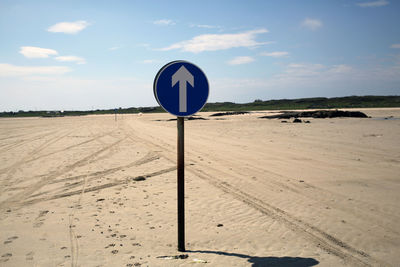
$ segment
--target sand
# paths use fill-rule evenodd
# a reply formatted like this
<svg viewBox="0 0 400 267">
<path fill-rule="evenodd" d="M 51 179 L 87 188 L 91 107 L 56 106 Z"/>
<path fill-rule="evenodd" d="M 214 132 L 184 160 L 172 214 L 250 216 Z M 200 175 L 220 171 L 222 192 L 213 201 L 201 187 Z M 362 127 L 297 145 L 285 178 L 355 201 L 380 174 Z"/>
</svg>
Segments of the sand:
<svg viewBox="0 0 400 267">
<path fill-rule="evenodd" d="M 365 113 L 372 118 L 310 119 L 311 123 L 283 123 L 279 120 L 258 119 L 269 112 L 255 112 L 250 114 L 219 117 L 209 117 L 210 113 L 199 113 L 205 120 L 185 121 L 186 178 L 186 253 L 177 252 L 176 169 L 176 121 L 166 121 L 174 117 L 167 114 L 119 115 L 116 122 L 113 115 L 51 118 L 0 118 L 0 266 L 315 266 L 398 266 L 400 256 L 400 109 L 364 109 Z"/>
</svg>

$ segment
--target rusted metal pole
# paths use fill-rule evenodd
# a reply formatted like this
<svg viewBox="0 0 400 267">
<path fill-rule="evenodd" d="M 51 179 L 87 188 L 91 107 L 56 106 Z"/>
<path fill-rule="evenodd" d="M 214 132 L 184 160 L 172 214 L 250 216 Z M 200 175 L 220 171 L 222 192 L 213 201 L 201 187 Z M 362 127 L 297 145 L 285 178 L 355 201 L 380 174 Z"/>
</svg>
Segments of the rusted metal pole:
<svg viewBox="0 0 400 267">
<path fill-rule="evenodd" d="M 178 137 L 177 142 L 178 157 L 177 158 L 177 195 L 178 217 L 178 251 L 185 252 L 185 220 L 184 197 L 184 117 L 178 117 L 177 120 Z"/>
</svg>

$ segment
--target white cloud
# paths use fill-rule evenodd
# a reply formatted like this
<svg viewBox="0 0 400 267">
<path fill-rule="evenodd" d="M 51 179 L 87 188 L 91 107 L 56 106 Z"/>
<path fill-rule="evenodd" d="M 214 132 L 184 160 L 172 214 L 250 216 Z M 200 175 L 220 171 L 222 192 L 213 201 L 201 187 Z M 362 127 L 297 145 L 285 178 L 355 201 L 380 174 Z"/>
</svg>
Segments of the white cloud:
<svg viewBox="0 0 400 267">
<path fill-rule="evenodd" d="M 197 53 L 205 51 L 214 51 L 240 47 L 254 47 L 268 43 L 262 43 L 255 41 L 255 37 L 259 34 L 268 32 L 268 29 L 260 29 L 234 34 L 208 34 L 200 35 L 196 36 L 190 40 L 188 40 L 176 43 L 164 48 L 161 48 L 162 51 L 167 51 L 177 49 L 188 52 Z"/>
<path fill-rule="evenodd" d="M 77 56 L 59 56 L 55 58 L 57 61 L 64 62 L 76 62 L 78 64 L 84 64 L 86 63 L 85 59 Z"/>
<path fill-rule="evenodd" d="M 162 19 L 160 20 L 153 21 L 153 24 L 158 25 L 165 26 L 169 26 L 177 24 L 173 21 L 168 19 Z"/>
<path fill-rule="evenodd" d="M 148 60 L 144 60 L 139 63 L 147 64 L 151 64 L 154 63 L 159 62 L 159 60 L 151 59 L 146 59 Z"/>
<path fill-rule="evenodd" d="M 400 49 L 400 43 L 396 44 L 392 44 L 391 47 L 391 48 Z"/>
<path fill-rule="evenodd" d="M 191 24 L 190 27 L 204 28 L 208 29 L 221 28 L 220 26 L 209 25 L 205 24 Z"/>
<path fill-rule="evenodd" d="M 64 66 L 18 66 L 9 64 L 1 63 L 0 64 L 0 76 L 7 77 L 17 76 L 40 75 L 57 75 L 66 73 L 71 71 L 73 70 L 69 68 Z"/>
<path fill-rule="evenodd" d="M 349 73 L 354 70 L 353 69 L 351 66 L 344 64 L 339 64 L 341 65 L 336 65 L 332 66 L 329 70 L 330 73 Z"/>
<path fill-rule="evenodd" d="M 86 28 L 89 24 L 88 22 L 84 21 L 80 20 L 82 21 L 68 22 L 61 22 L 54 25 L 48 28 L 47 31 L 51 32 L 58 33 L 75 34 L 81 31 Z"/>
<path fill-rule="evenodd" d="M 351 66 L 344 64 L 335 65 L 327 66 L 322 64 L 304 63 L 291 63 L 286 66 L 285 72 L 284 70 L 285 75 L 289 75 L 292 77 L 306 77 L 323 75 L 346 74 L 350 73 L 354 70 Z"/>
<path fill-rule="evenodd" d="M 358 6 L 363 7 L 378 7 L 385 6 L 389 4 L 389 2 L 385 0 L 376 0 L 378 1 L 373 1 L 367 2 L 357 3 Z"/>
<path fill-rule="evenodd" d="M 263 78 L 222 78 L 216 77 L 210 81 L 213 88 L 212 101 L 229 101 L 242 103 L 252 101 L 257 98 L 266 99 L 272 99 L 293 98 L 323 96 L 328 97 L 352 95 L 389 95 L 398 94 L 398 85 L 400 82 L 400 60 L 390 65 L 381 65 L 378 63 L 372 66 L 362 66 L 358 67 L 346 65 L 326 65 L 311 63 L 292 63 L 286 65 L 281 73 L 268 75 L 267 73 Z"/>
<path fill-rule="evenodd" d="M 264 52 L 259 55 L 273 57 L 277 58 L 280 57 L 285 57 L 289 55 L 289 52 L 283 51 L 278 51 L 274 52 Z"/>
<path fill-rule="evenodd" d="M 113 46 L 115 47 L 111 47 L 108 49 L 112 51 L 120 49 L 122 47 L 120 46 Z"/>
<path fill-rule="evenodd" d="M 285 74 L 290 74 L 290 76 L 300 77 L 317 75 L 320 73 L 324 70 L 326 70 L 326 66 L 325 66 L 321 64 L 299 63 L 291 63 L 286 66 Z"/>
<path fill-rule="evenodd" d="M 251 57 L 247 56 L 238 56 L 240 57 L 235 57 L 235 58 L 229 61 L 228 60 L 228 64 L 233 65 L 237 65 L 250 63 L 254 61 L 255 61 L 255 59 Z"/>
<path fill-rule="evenodd" d="M 154 98 L 152 88 L 152 78 L 146 79 L 139 79 L 134 77 L 104 78 L 88 78 L 74 77 L 73 75 L 51 76 L 46 76 L 32 75 L 21 77 L 0 77 L 1 82 L 0 97 L 0 110 L 17 110 L 21 109 L 28 110 L 42 109 L 49 110 L 81 110 L 123 107 L 157 106 L 157 102 Z"/>
<path fill-rule="evenodd" d="M 316 19 L 307 18 L 302 22 L 302 26 L 314 31 L 322 27 L 323 25 L 323 24 L 320 20 Z"/>
<path fill-rule="evenodd" d="M 150 44 L 146 43 L 141 43 L 136 45 L 137 47 L 150 48 Z"/>
<path fill-rule="evenodd" d="M 20 47 L 20 49 L 19 53 L 20 53 L 26 57 L 29 58 L 47 58 L 51 55 L 56 55 L 58 54 L 56 50 L 44 48 L 27 46 L 22 46 L 24 47 Z"/>
</svg>

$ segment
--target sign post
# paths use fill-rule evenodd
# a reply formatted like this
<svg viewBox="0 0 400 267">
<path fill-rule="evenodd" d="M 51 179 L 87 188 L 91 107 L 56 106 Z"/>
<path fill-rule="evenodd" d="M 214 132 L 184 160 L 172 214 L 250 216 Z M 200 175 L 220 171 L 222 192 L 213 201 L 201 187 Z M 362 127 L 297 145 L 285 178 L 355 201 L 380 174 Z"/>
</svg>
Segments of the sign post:
<svg viewBox="0 0 400 267">
<path fill-rule="evenodd" d="M 178 135 L 177 142 L 177 198 L 178 204 L 177 202 L 178 214 L 178 251 L 185 252 L 185 225 L 184 192 L 184 117 L 178 117 L 177 120 Z"/>
<path fill-rule="evenodd" d="M 178 224 L 178 251 L 185 252 L 185 221 L 184 192 L 184 117 L 190 116 L 201 110 L 207 101 L 209 93 L 209 86 L 207 78 L 202 70 L 192 63 L 185 61 L 174 61 L 167 64 L 159 70 L 155 78 L 153 87 L 154 95 L 157 101 L 162 108 L 173 115 L 177 116 L 177 128 L 178 132 L 177 137 L 177 192 Z"/>
</svg>

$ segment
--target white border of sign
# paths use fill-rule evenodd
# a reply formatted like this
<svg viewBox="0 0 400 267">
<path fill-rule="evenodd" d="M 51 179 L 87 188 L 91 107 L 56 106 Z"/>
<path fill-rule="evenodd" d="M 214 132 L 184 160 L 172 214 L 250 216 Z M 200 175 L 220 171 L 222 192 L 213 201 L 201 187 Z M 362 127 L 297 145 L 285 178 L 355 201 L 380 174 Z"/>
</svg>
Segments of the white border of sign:
<svg viewBox="0 0 400 267">
<path fill-rule="evenodd" d="M 159 105 L 167 112 L 177 117 L 189 117 L 202 110 L 206 104 L 208 100 L 210 89 L 210 85 L 207 77 L 202 69 L 195 64 L 192 63 L 188 61 L 182 60 L 177 60 L 170 62 L 163 66 L 158 72 L 154 80 L 153 85 L 153 93 Z M 177 63 L 187 63 L 193 65 L 199 69 L 203 74 L 204 75 L 207 82 L 208 87 L 208 91 L 207 98 L 205 102 L 201 108 L 195 112 L 194 113 L 183 116 L 177 116 L 177 115 L 170 112 L 163 107 L 160 102 L 157 95 L 157 90 L 156 90 L 159 77 L 164 70 L 169 66 Z"/>
</svg>

